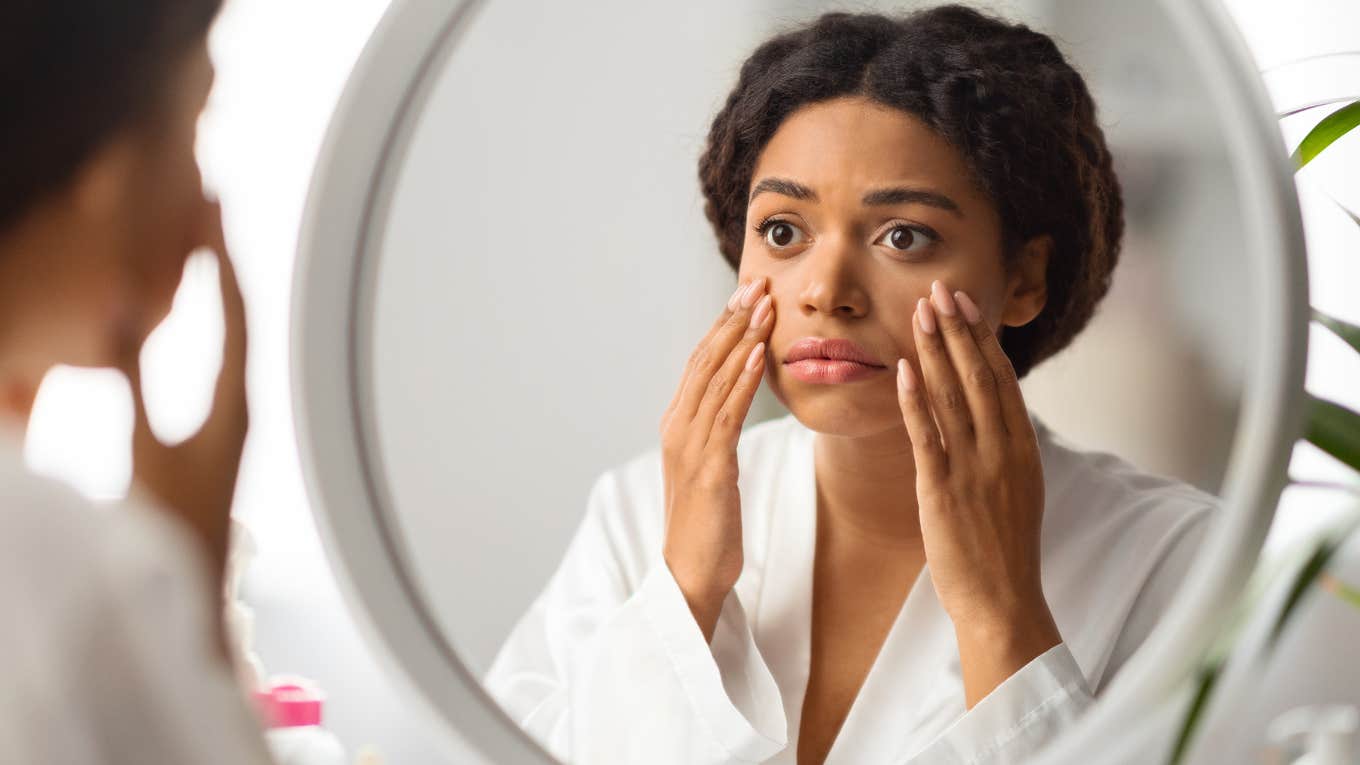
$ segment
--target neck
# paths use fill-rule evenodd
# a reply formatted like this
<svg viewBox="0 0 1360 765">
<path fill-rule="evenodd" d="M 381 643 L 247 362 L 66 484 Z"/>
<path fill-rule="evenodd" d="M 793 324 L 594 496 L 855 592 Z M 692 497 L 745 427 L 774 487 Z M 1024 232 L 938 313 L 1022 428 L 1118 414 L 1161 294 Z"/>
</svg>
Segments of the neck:
<svg viewBox="0 0 1360 765">
<path fill-rule="evenodd" d="M 835 530 L 872 545 L 896 548 L 921 546 L 921 536 L 916 488 L 916 473 L 912 449 L 905 427 L 899 422 L 896 427 L 865 436 L 841 436 L 818 433 L 814 440 L 817 498 L 822 516 Z"/>
</svg>

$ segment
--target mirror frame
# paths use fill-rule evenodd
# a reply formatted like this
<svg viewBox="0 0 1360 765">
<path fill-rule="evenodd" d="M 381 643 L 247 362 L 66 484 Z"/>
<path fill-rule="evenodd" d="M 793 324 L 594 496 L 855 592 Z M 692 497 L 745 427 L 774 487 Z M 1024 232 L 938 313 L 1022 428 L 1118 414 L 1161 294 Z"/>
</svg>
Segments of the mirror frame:
<svg viewBox="0 0 1360 765">
<path fill-rule="evenodd" d="M 490 762 L 557 763 L 495 703 L 460 659 L 423 597 L 390 507 L 373 417 L 370 332 L 377 257 L 364 256 L 380 246 L 391 199 L 412 134 L 439 73 L 484 0 L 393 0 L 360 56 L 337 103 L 317 159 L 300 228 L 292 297 L 291 390 L 301 463 L 318 529 L 339 585 L 362 634 L 391 675 L 422 700 L 448 730 Z M 1303 428 L 1303 385 L 1310 315 L 1304 239 L 1293 174 L 1271 103 L 1250 53 L 1220 0 L 1159 0 L 1156 7 L 1175 23 L 1222 115 L 1245 221 L 1256 324 L 1242 335 L 1259 341 L 1248 365 L 1240 418 L 1221 495 L 1224 507 L 1165 617 L 1088 712 L 1040 756 L 1039 762 L 1089 761 L 1094 753 L 1105 751 L 1143 710 L 1167 701 L 1218 631 L 1252 570 L 1287 480 L 1288 461 Z"/>
</svg>

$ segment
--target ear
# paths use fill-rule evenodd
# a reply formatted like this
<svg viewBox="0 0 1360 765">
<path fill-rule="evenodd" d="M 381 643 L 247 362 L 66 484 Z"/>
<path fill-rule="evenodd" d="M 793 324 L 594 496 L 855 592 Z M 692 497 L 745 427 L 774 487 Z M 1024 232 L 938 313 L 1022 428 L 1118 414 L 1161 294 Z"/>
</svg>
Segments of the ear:
<svg viewBox="0 0 1360 765">
<path fill-rule="evenodd" d="M 1022 247 L 1007 284 L 1005 300 L 1001 318 L 1001 325 L 1023 326 L 1039 315 L 1046 303 L 1047 297 L 1047 268 L 1054 244 L 1050 234 L 1042 234 L 1029 239 Z"/>
</svg>

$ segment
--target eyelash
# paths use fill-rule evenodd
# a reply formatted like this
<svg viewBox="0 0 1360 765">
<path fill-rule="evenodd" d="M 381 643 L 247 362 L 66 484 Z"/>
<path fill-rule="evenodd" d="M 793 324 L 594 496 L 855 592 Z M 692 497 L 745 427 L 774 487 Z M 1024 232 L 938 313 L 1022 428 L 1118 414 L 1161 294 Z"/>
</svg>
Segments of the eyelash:
<svg viewBox="0 0 1360 765">
<path fill-rule="evenodd" d="M 923 234 L 933 243 L 938 242 L 941 238 L 934 230 L 926 226 L 918 224 L 897 224 L 883 233 L 887 234 L 897 228 L 903 228 Z M 763 238 L 770 227 L 778 223 L 794 226 L 794 224 L 776 215 L 770 215 L 758 222 L 753 228 L 756 233 Z"/>
</svg>

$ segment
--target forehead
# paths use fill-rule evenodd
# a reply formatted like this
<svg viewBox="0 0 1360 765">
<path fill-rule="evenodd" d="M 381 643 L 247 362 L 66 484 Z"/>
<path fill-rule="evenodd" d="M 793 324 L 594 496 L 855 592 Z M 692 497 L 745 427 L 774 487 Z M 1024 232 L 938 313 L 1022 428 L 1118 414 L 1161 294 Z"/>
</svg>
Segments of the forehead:
<svg viewBox="0 0 1360 765">
<path fill-rule="evenodd" d="M 773 176 L 792 179 L 810 187 L 826 199 L 845 194 L 857 198 L 866 189 L 907 182 L 931 187 L 957 200 L 962 208 L 982 203 L 983 197 L 974 186 L 963 156 L 915 115 L 860 97 L 847 97 L 802 106 L 786 118 L 759 155 L 751 180 L 752 188 L 762 177 Z"/>
</svg>

